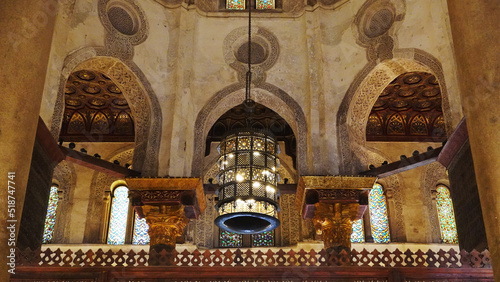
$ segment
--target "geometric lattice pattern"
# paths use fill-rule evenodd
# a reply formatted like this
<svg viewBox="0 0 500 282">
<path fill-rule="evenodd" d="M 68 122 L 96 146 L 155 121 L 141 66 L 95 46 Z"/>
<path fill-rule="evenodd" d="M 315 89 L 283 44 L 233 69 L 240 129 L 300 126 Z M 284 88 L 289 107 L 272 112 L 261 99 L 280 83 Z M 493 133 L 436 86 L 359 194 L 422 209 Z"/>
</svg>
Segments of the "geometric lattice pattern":
<svg viewBox="0 0 500 282">
<path fill-rule="evenodd" d="M 361 243 L 365 241 L 364 234 L 363 219 L 359 219 L 354 221 L 352 227 L 351 242 L 354 243 Z"/>
<path fill-rule="evenodd" d="M 129 207 L 128 188 L 124 186 L 119 186 L 114 190 L 114 194 L 112 200 L 110 221 L 109 224 L 107 244 L 117 245 L 125 243 L 126 230 L 127 224 L 127 220 Z"/>
<path fill-rule="evenodd" d="M 269 231 L 261 233 L 252 235 L 252 245 L 253 247 L 257 247 L 274 246 L 274 236 L 273 231 Z"/>
<path fill-rule="evenodd" d="M 442 185 L 438 185 L 436 190 L 437 190 L 436 202 L 437 206 L 439 222 L 440 224 L 441 236 L 443 243 L 458 244 L 458 239 L 455 219 L 454 212 L 452 202 L 449 191 L 446 186 Z"/>
<path fill-rule="evenodd" d="M 241 247 L 243 242 L 243 238 L 242 234 L 239 234 L 231 232 L 225 231 L 221 231 L 220 238 L 220 247 L 227 247 L 232 248 L 237 247 Z"/>
<path fill-rule="evenodd" d="M 57 190 L 58 190 L 57 186 L 53 186 L 50 188 L 49 201 L 47 211 L 44 228 L 42 243 L 46 244 L 51 242 L 52 240 L 53 235 L 54 231 L 54 227 L 56 220 L 56 213 L 58 202 L 58 194 Z"/>
<path fill-rule="evenodd" d="M 256 0 L 257 8 L 258 9 L 274 9 L 275 7 L 275 1 L 273 0 Z"/>
<path fill-rule="evenodd" d="M 389 229 L 387 208 L 386 203 L 386 198 L 383 192 L 383 188 L 380 184 L 376 183 L 371 191 L 369 195 L 369 206 L 371 225 L 371 229 L 373 238 L 375 243 L 390 243 L 390 238 Z"/>
<path fill-rule="evenodd" d="M 237 10 L 245 10 L 245 0 L 227 0 L 226 3 L 226 9 Z"/>
<path fill-rule="evenodd" d="M 148 233 L 149 227 L 146 221 L 146 218 L 139 218 L 138 214 L 136 213 L 135 212 L 134 229 L 132 243 L 133 244 L 141 245 L 145 245 L 149 244 L 150 240 L 149 234 Z"/>
</svg>

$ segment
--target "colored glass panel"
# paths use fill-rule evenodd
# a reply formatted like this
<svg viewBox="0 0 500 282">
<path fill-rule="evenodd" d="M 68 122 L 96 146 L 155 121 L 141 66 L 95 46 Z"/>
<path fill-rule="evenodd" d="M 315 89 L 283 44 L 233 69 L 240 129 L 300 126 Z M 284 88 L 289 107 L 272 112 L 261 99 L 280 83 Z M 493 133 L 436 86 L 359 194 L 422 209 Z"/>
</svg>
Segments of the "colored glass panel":
<svg viewBox="0 0 500 282">
<path fill-rule="evenodd" d="M 257 5 L 257 9 L 275 9 L 275 0 L 256 0 Z"/>
<path fill-rule="evenodd" d="M 148 233 L 149 227 L 147 223 L 145 218 L 140 219 L 137 213 L 135 213 L 134 230 L 132 242 L 132 244 L 145 245 L 149 244 L 150 240 L 149 234 Z"/>
<path fill-rule="evenodd" d="M 386 198 L 383 192 L 383 189 L 381 185 L 376 183 L 371 191 L 369 195 L 369 206 L 371 225 L 371 229 L 373 238 L 375 243 L 389 243 L 390 241 L 388 218 L 386 202 Z"/>
<path fill-rule="evenodd" d="M 364 234 L 363 219 L 359 219 L 354 221 L 352 227 L 351 242 L 354 243 L 361 243 L 365 241 Z"/>
<path fill-rule="evenodd" d="M 124 186 L 118 186 L 114 191 L 114 196 L 112 200 L 111 213 L 109 226 L 108 233 L 108 239 L 106 243 L 116 245 L 125 243 L 126 228 L 127 224 L 128 211 L 129 207 L 128 188 Z"/>
<path fill-rule="evenodd" d="M 233 233 L 233 232 L 222 231 L 220 235 L 220 246 L 223 247 L 241 247 L 242 245 L 242 234 Z"/>
<path fill-rule="evenodd" d="M 440 226 L 441 234 L 442 241 L 445 243 L 456 244 L 458 243 L 458 238 L 456 229 L 456 225 L 452 201 L 450 197 L 450 192 L 445 186 L 441 185 L 437 187 L 436 201 Z"/>
<path fill-rule="evenodd" d="M 55 221 L 56 221 L 56 213 L 58 202 L 58 194 L 57 190 L 58 190 L 57 186 L 53 186 L 50 188 L 49 201 L 47 211 L 44 228 L 42 243 L 46 244 L 51 242 L 53 237 Z"/>
<path fill-rule="evenodd" d="M 268 231 L 261 233 L 252 235 L 252 246 L 255 247 L 274 246 L 274 236 L 273 231 Z"/>
<path fill-rule="evenodd" d="M 237 10 L 245 10 L 245 0 L 226 0 L 226 9 Z"/>
</svg>

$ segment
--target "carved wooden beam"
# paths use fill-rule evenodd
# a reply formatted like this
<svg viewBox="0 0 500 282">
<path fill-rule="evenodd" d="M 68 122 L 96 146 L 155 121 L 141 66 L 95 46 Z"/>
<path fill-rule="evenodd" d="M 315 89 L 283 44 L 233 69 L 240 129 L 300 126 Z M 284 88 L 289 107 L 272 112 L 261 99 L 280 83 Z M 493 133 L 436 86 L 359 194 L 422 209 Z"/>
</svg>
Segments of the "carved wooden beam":
<svg viewBox="0 0 500 282">
<path fill-rule="evenodd" d="M 437 161 L 447 168 L 454 157 L 460 149 L 468 140 L 468 135 L 465 117 L 458 125 L 444 146 L 434 149 L 428 151 L 409 158 L 405 158 L 395 162 L 359 173 L 362 175 L 376 176 L 380 178 L 386 177 L 406 171 Z"/>
<path fill-rule="evenodd" d="M 100 159 L 62 146 L 59 146 L 60 150 L 62 151 L 65 156 L 65 160 L 85 167 L 117 177 L 121 178 L 128 177 L 139 176 L 141 173 L 137 171 L 123 167 L 105 160 Z"/>
<path fill-rule="evenodd" d="M 39 117 L 36 134 L 36 139 L 43 148 L 54 162 L 57 163 L 65 159 L 63 152 L 61 152 L 57 143 L 52 136 L 50 132 L 41 117 Z"/>
<path fill-rule="evenodd" d="M 437 159 L 443 166 L 448 167 L 454 157 L 458 152 L 463 145 L 468 141 L 468 134 L 465 117 L 463 118 L 444 146 L 442 150 Z"/>
<path fill-rule="evenodd" d="M 359 175 L 373 176 L 377 176 L 378 178 L 382 178 L 386 177 L 406 171 L 422 166 L 429 164 L 437 160 L 438 157 L 443 148 L 444 147 L 440 147 L 408 158 L 404 158 L 398 161 L 391 163 L 366 171 L 359 173 Z"/>
</svg>

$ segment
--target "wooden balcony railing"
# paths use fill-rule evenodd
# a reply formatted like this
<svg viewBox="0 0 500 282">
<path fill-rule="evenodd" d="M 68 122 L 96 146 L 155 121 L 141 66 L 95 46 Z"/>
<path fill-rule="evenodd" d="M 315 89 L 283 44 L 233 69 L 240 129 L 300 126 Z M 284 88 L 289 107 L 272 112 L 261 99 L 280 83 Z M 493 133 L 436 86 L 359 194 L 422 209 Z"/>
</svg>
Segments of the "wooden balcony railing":
<svg viewBox="0 0 500 282">
<path fill-rule="evenodd" d="M 273 250 L 231 249 L 199 250 L 190 251 L 186 249 L 179 252 L 174 250 L 173 253 L 150 253 L 157 258 L 159 265 L 208 267 L 263 267 L 324 266 L 393 267 L 457 268 L 491 268 L 490 254 L 487 250 L 480 252 L 475 251 L 470 252 L 462 251 L 458 253 L 454 249 L 434 251 L 430 250 L 424 251 L 420 250 L 414 251 L 409 250 L 403 251 L 397 249 L 390 251 L 386 249 L 382 251 L 374 250 L 368 252 L 365 248 L 361 251 L 353 250 L 349 252 L 342 251 L 341 253 L 311 250 Z M 48 248 L 44 250 L 31 250 L 17 251 L 16 266 L 31 266 L 80 267 L 98 266 L 103 267 L 133 267 L 148 266 L 150 254 L 143 250 L 137 252 L 133 250 L 125 252 L 121 250 L 115 251 L 109 250 L 105 251 L 101 249 L 84 251 L 80 249 L 76 251 L 68 249 L 64 251 L 60 249 L 52 250 Z"/>
</svg>

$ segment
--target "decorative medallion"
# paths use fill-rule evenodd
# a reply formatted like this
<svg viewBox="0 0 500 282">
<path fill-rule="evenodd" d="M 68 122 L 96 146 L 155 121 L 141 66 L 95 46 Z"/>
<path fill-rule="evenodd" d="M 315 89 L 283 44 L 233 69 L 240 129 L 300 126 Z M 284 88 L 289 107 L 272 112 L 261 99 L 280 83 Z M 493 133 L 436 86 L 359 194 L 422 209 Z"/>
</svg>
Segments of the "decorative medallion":
<svg viewBox="0 0 500 282">
<path fill-rule="evenodd" d="M 145 15 L 141 8 L 137 5 L 135 1 L 129 0 L 100 0 L 98 4 L 98 10 L 101 21 L 111 37 L 113 38 L 112 42 L 125 42 L 132 45 L 137 45 L 143 42 L 147 38 L 148 28 L 148 24 L 146 20 Z"/>
</svg>

